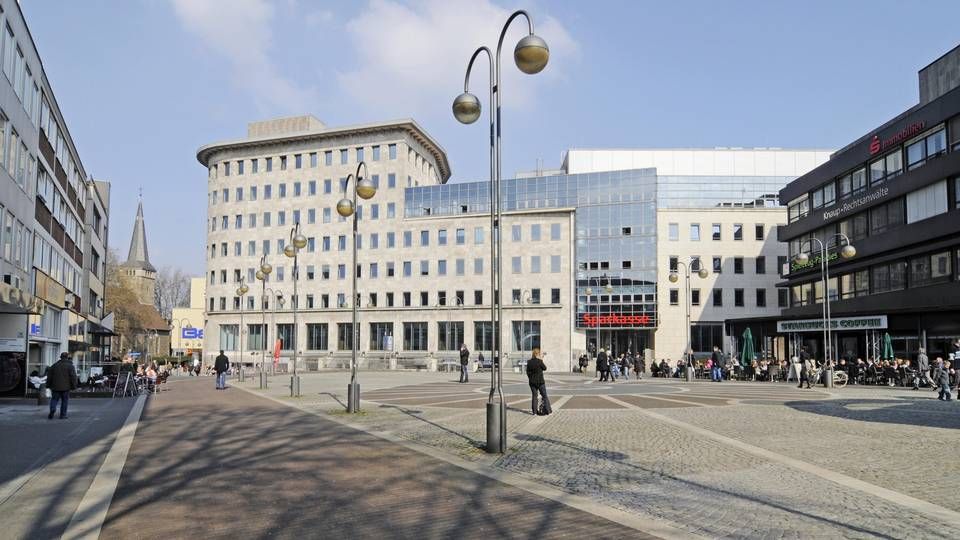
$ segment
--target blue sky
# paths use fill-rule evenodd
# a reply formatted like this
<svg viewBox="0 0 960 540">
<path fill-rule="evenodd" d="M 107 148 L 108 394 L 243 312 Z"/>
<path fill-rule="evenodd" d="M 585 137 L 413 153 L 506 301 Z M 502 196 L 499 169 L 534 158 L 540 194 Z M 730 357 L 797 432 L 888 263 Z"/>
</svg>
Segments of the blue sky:
<svg viewBox="0 0 960 540">
<path fill-rule="evenodd" d="M 552 50 L 551 63 L 540 76 L 523 76 L 511 65 L 510 50 L 521 34 L 520 26 L 506 39 L 504 59 L 504 175 L 535 168 L 537 159 L 554 168 L 569 147 L 674 147 L 755 146 L 838 148 L 917 102 L 916 71 L 957 44 L 960 2 L 834 1 L 533 1 L 520 5 L 488 0 L 387 0 L 328 2 L 301 0 L 128 0 L 71 2 L 26 0 L 22 8 L 87 171 L 113 183 L 111 246 L 126 254 L 139 188 L 143 188 L 151 258 L 157 266 L 177 266 L 198 275 L 204 271 L 205 171 L 194 158 L 201 144 L 244 136 L 247 121 L 310 112 L 331 126 L 413 116 L 447 149 L 456 182 L 487 178 L 486 128 L 460 125 L 450 115 L 450 102 L 462 89 L 463 73 L 472 50 L 482 44 L 494 46 L 500 26 L 511 8 L 526 7 Z M 481 65 L 472 88 L 485 100 L 485 68 Z"/>
</svg>

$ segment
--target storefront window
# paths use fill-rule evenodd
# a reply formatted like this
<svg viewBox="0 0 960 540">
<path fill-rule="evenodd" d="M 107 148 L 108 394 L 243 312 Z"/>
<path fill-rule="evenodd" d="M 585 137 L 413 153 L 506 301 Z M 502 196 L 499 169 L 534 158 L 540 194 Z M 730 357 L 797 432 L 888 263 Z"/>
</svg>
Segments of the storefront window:
<svg viewBox="0 0 960 540">
<path fill-rule="evenodd" d="M 404 334 L 404 350 L 409 351 L 426 351 L 428 347 L 428 326 L 426 322 L 403 322 Z"/>
</svg>

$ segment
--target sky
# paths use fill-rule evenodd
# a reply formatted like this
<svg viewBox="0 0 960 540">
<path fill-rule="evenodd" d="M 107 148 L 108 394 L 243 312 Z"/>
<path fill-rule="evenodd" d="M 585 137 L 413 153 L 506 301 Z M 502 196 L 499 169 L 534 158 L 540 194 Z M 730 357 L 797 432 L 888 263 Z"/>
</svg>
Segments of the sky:
<svg viewBox="0 0 960 540">
<path fill-rule="evenodd" d="M 21 5 L 58 102 L 88 174 L 112 182 L 110 245 L 125 257 L 141 187 L 152 263 L 202 275 L 205 263 L 206 171 L 194 158 L 201 144 L 244 137 L 248 121 L 310 113 L 331 126 L 413 117 L 446 149 L 453 172 L 451 182 L 486 180 L 489 171 L 485 120 L 464 127 L 451 116 L 451 102 L 462 90 L 464 71 L 472 51 L 484 44 L 494 49 L 502 24 L 513 9 L 525 8 L 551 49 L 550 65 L 537 76 L 522 75 L 511 62 L 512 47 L 525 31 L 522 21 L 515 22 L 505 39 L 502 66 L 503 176 L 537 167 L 556 168 L 568 148 L 757 147 L 840 148 L 918 102 L 917 71 L 959 43 L 960 2 L 932 0 L 915 4 L 886 0 L 843 1 L 694 1 L 532 0 L 523 5 L 491 0 L 365 0 L 330 2 L 311 0 L 98 0 L 78 2 L 23 0 Z M 487 104 L 487 67 L 479 61 L 470 88 Z"/>
</svg>

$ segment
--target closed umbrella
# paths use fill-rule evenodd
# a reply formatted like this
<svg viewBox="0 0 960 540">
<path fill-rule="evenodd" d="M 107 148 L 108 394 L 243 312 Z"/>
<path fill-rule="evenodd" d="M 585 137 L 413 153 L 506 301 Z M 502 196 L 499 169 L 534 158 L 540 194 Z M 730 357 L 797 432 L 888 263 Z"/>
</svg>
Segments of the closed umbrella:
<svg viewBox="0 0 960 540">
<path fill-rule="evenodd" d="M 741 365 L 745 367 L 750 366 L 754 358 L 754 349 L 752 332 L 748 326 L 742 335 L 743 341 L 743 347 L 741 353 Z"/>
<path fill-rule="evenodd" d="M 892 344 L 892 340 L 889 333 L 885 333 L 883 337 L 883 342 L 881 358 L 884 359 L 894 359 L 894 352 Z"/>
</svg>

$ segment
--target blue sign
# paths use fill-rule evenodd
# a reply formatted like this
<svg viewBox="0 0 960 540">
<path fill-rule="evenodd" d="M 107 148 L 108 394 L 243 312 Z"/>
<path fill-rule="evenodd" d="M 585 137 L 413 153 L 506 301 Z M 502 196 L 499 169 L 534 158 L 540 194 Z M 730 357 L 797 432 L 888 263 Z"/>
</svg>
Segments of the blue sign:
<svg viewBox="0 0 960 540">
<path fill-rule="evenodd" d="M 39 324 L 31 323 L 30 326 L 30 335 L 40 335 L 40 326 Z"/>
<path fill-rule="evenodd" d="M 189 327 L 187 328 L 182 328 L 181 335 L 181 339 L 203 339 L 203 329 Z"/>
</svg>

